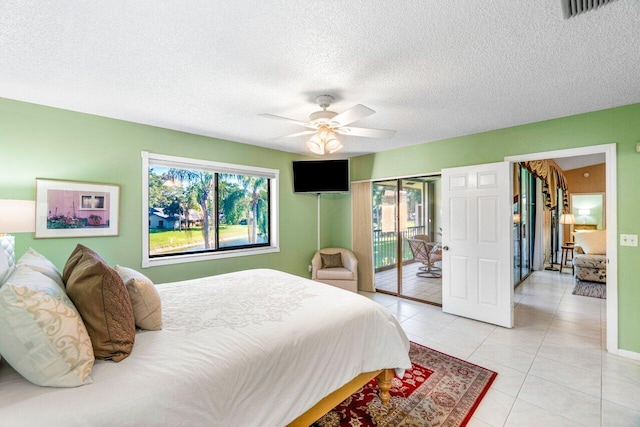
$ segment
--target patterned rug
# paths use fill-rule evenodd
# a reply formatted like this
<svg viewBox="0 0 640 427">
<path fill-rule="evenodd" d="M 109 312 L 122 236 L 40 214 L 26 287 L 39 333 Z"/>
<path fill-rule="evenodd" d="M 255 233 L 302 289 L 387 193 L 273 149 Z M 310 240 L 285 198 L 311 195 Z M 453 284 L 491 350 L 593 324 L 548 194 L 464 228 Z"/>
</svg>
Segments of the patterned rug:
<svg viewBox="0 0 640 427">
<path fill-rule="evenodd" d="M 605 299 L 606 299 L 606 284 L 595 282 L 585 281 L 575 278 L 576 283 L 574 288 L 571 294 Z"/>
<path fill-rule="evenodd" d="M 313 427 L 355 427 L 384 426 L 388 427 L 403 426 L 445 426 L 449 427 L 466 425 L 498 373 L 439 352 L 412 342 L 410 352 L 412 368 L 407 370 L 402 380 L 394 378 L 392 383 L 390 404 L 386 407 L 382 406 L 378 397 L 378 391 L 375 378 L 315 423 Z"/>
</svg>

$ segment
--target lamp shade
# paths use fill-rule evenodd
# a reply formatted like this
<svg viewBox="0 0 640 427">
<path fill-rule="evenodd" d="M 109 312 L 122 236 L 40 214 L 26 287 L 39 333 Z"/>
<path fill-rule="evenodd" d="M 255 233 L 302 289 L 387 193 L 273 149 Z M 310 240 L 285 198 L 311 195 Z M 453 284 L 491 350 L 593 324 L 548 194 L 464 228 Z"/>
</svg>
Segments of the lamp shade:
<svg viewBox="0 0 640 427">
<path fill-rule="evenodd" d="M 35 230 L 35 202 L 28 200 L 16 200 L 0 199 L 0 234 L 7 233 L 34 232 Z"/>
<path fill-rule="evenodd" d="M 313 153 L 320 154 L 324 154 L 324 145 L 317 136 L 314 135 L 309 141 L 307 141 L 306 145 Z"/>
<path fill-rule="evenodd" d="M 562 224 L 567 225 L 571 224 L 575 224 L 575 216 L 572 214 L 562 214 L 559 221 L 561 225 Z"/>
<path fill-rule="evenodd" d="M 318 132 L 311 137 L 307 142 L 306 145 L 313 153 L 320 154 L 325 154 L 325 152 L 334 153 L 343 148 L 342 143 L 337 138 L 334 132 L 326 126 L 320 126 Z"/>
</svg>

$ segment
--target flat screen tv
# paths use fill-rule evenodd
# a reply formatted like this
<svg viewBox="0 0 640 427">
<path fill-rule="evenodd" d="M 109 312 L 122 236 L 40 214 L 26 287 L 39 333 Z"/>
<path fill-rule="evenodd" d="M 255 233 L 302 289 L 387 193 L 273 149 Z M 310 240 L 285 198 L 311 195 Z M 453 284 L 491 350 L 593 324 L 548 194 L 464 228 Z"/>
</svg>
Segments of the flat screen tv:
<svg viewBox="0 0 640 427">
<path fill-rule="evenodd" d="M 295 193 L 347 193 L 350 191 L 349 160 L 345 159 L 343 160 L 325 160 L 303 161 L 293 161 L 293 181 Z"/>
</svg>

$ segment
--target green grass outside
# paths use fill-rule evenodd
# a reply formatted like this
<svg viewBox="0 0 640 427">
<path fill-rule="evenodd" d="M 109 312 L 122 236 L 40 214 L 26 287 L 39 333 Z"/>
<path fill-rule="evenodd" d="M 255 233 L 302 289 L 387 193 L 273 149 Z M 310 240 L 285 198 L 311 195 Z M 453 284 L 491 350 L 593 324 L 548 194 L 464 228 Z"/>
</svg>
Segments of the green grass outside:
<svg viewBox="0 0 640 427">
<path fill-rule="evenodd" d="M 186 230 L 150 229 L 149 232 L 149 239 L 150 253 L 165 252 L 169 249 L 174 249 L 185 248 L 194 246 L 203 245 L 204 241 L 201 227 L 196 227 Z M 243 225 L 220 226 L 220 239 L 223 240 L 229 238 L 247 235 L 247 226 Z"/>
<path fill-rule="evenodd" d="M 202 245 L 204 241 L 201 228 L 197 227 L 186 230 L 173 230 L 153 229 L 149 230 L 149 235 L 150 253 L 172 252 L 176 250 Z M 374 243 L 375 264 L 374 268 L 378 268 L 395 263 L 396 253 L 396 241 L 385 240 Z M 220 227 L 220 240 L 236 237 L 245 237 L 247 234 L 247 225 L 230 225 Z M 405 241 L 403 256 L 404 261 L 412 259 L 412 255 L 408 245 Z"/>
</svg>

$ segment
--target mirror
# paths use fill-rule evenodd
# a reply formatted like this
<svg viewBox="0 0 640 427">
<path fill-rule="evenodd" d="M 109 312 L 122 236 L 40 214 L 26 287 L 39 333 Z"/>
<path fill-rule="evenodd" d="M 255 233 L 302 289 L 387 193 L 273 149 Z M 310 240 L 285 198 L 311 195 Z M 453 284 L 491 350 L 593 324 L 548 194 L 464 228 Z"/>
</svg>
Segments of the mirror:
<svg viewBox="0 0 640 427">
<path fill-rule="evenodd" d="M 575 223 L 573 227 L 573 231 L 586 230 L 601 230 L 605 229 L 604 201 L 604 193 L 594 193 L 590 194 L 571 194 L 571 211 L 575 218 Z"/>
</svg>

